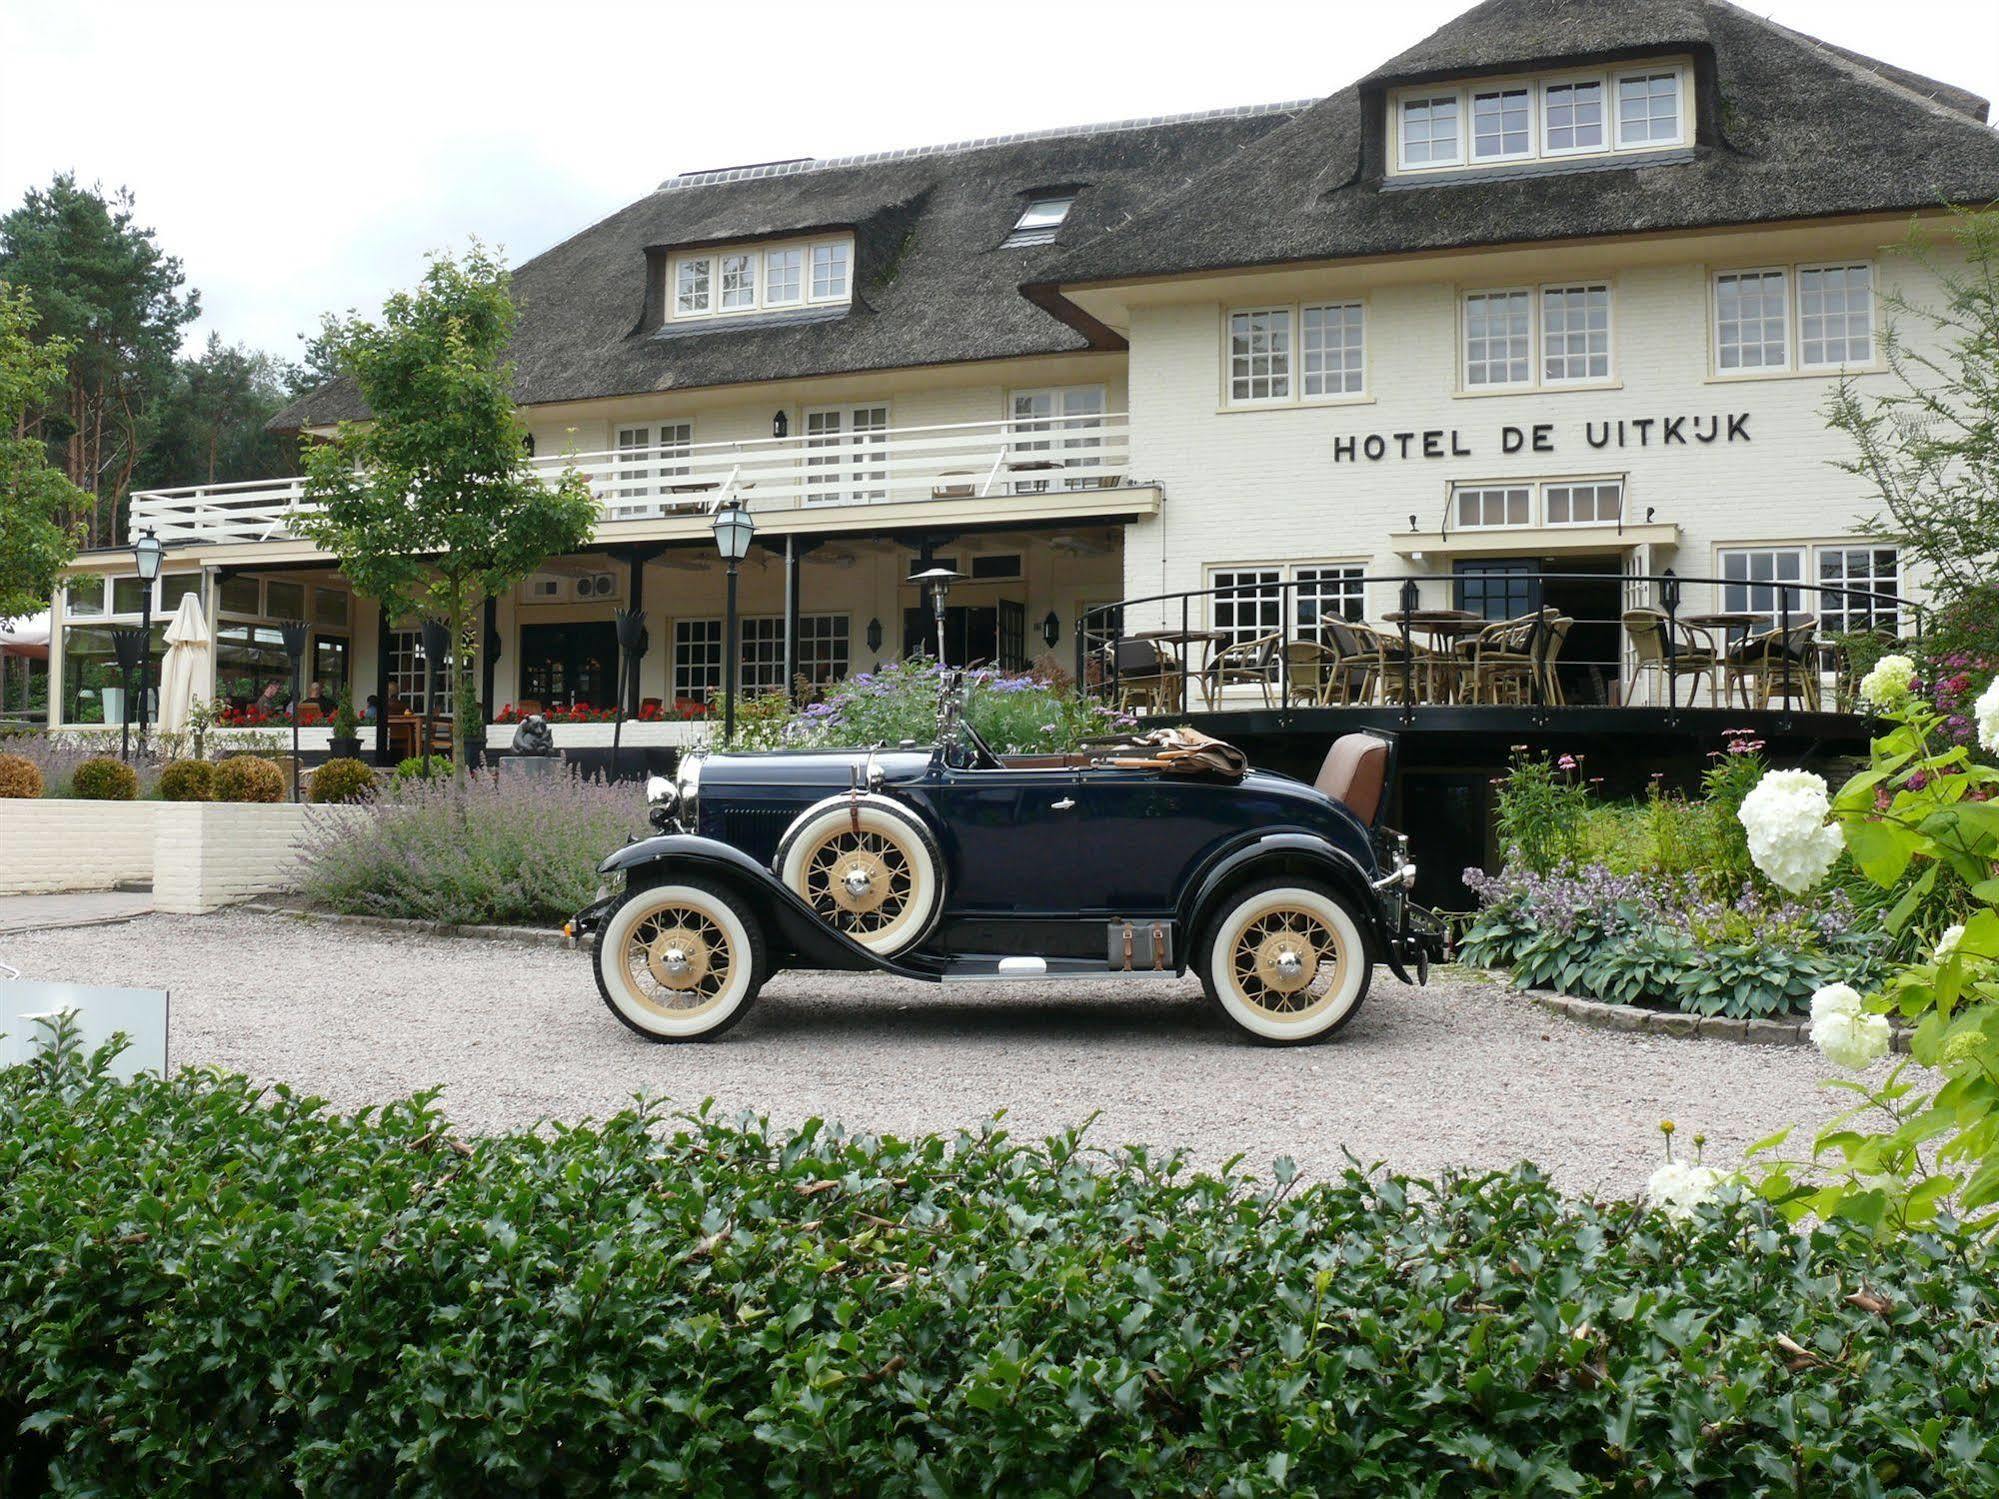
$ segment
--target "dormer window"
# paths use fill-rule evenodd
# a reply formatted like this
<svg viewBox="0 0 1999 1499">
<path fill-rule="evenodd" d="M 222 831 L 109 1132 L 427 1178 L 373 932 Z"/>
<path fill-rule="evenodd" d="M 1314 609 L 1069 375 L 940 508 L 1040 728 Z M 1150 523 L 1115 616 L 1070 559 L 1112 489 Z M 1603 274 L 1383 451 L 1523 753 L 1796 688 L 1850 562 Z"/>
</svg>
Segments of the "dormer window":
<svg viewBox="0 0 1999 1499">
<path fill-rule="evenodd" d="M 687 252 L 669 258 L 667 273 L 669 323 L 745 315 L 808 306 L 833 305 L 851 300 L 852 237 L 842 237 Z"/>
<path fill-rule="evenodd" d="M 1469 82 L 1457 87 L 1425 85 L 1392 93 L 1389 101 L 1390 175 L 1560 162 L 1684 146 L 1689 140 L 1691 68 L 1683 58 L 1625 69 L 1570 70 L 1541 76 Z"/>
<path fill-rule="evenodd" d="M 1049 244 L 1054 241 L 1074 202 L 1074 193 L 1038 197 L 1030 200 L 1012 229 L 1002 243 L 1003 248 Z"/>
</svg>

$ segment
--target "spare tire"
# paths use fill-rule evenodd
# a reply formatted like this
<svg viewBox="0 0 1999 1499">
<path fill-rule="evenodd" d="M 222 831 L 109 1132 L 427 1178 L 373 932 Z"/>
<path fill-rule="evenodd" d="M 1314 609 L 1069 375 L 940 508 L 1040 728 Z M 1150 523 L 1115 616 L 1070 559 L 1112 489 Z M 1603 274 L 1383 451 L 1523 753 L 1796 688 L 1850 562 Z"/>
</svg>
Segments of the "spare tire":
<svg viewBox="0 0 1999 1499">
<path fill-rule="evenodd" d="M 884 795 L 868 793 L 832 797 L 802 812 L 781 838 L 773 863 L 777 876 L 827 923 L 874 953 L 888 957 L 915 947 L 931 933 L 944 907 L 943 861 L 935 838 L 919 815 Z"/>
</svg>

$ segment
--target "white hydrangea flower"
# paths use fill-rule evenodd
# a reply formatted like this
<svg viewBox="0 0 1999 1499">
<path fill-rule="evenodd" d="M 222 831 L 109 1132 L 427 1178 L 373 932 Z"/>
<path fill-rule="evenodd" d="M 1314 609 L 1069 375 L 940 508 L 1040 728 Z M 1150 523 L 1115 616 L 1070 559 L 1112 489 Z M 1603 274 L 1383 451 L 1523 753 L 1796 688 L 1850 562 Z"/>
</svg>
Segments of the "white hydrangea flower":
<svg viewBox="0 0 1999 1499">
<path fill-rule="evenodd" d="M 1990 753 L 1999 754 L 1999 677 L 1995 677 L 1976 702 L 1974 713 L 1980 745 Z"/>
<path fill-rule="evenodd" d="M 1815 1010 L 1811 1031 L 1811 1040 L 1834 1065 L 1858 1072 L 1886 1054 L 1890 1048 L 1891 1032 L 1889 1022 L 1884 1016 L 1836 1010 L 1820 1016 Z"/>
<path fill-rule="evenodd" d="M 1862 996 L 1847 984 L 1833 984 L 1821 988 L 1813 993 L 1810 1006 L 1811 1019 L 1815 1022 L 1833 1015 L 1857 1015 L 1863 1013 L 1864 1003 Z"/>
<path fill-rule="evenodd" d="M 1858 690 L 1861 700 L 1871 706 L 1884 709 L 1892 707 L 1908 697 L 1916 672 L 1914 661 L 1906 655 L 1888 654 L 1880 658 L 1875 665 L 1861 680 Z"/>
<path fill-rule="evenodd" d="M 1675 1219 L 1683 1220 L 1691 1218 L 1697 1208 L 1713 1199 L 1725 1178 L 1714 1168 L 1677 1161 L 1668 1161 L 1657 1169 L 1648 1180 L 1645 1191 L 1648 1202 L 1656 1209 Z"/>
<path fill-rule="evenodd" d="M 1946 928 L 1939 937 L 1935 949 L 1935 961 L 1941 963 L 1956 951 L 1965 933 L 1964 924 L 1952 924 Z"/>
<path fill-rule="evenodd" d="M 1828 825 L 1829 797 L 1825 781 L 1815 773 L 1799 770 L 1768 771 L 1744 799 L 1737 815 L 1747 834 L 1751 856 L 1757 867 L 1779 887 L 1793 894 L 1805 893 L 1823 879 L 1843 848 L 1843 835 L 1837 825 Z"/>
</svg>

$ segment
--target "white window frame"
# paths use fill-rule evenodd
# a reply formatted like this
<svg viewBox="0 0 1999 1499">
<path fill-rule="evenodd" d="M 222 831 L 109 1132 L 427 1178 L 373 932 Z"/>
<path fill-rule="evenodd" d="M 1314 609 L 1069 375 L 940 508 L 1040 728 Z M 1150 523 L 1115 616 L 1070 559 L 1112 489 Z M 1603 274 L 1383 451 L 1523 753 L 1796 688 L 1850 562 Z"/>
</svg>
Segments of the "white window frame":
<svg viewBox="0 0 1999 1499">
<path fill-rule="evenodd" d="M 1224 389 L 1228 405 L 1245 407 L 1295 404 L 1297 388 L 1297 351 L 1295 311 L 1293 307 L 1280 305 L 1231 308 L 1224 314 Z M 1260 376 L 1255 373 L 1253 351 L 1242 355 L 1249 362 L 1242 377 L 1252 388 L 1260 377 L 1271 386 L 1271 394 L 1237 396 L 1236 389 L 1235 323 L 1238 318 L 1271 318 L 1284 340 L 1282 374 L 1278 374 L 1277 353 L 1273 350 L 1267 357 L 1270 362 L 1266 373 Z M 1281 378 L 1284 388 L 1280 395 L 1275 389 Z M 1254 338 L 1253 326 L 1249 337 Z"/>
<path fill-rule="evenodd" d="M 1208 574 L 1210 628 L 1225 638 L 1216 642 L 1216 651 L 1282 631 L 1285 617 L 1285 566 L 1280 563 L 1237 563 L 1209 567 Z M 1246 622 L 1233 618 L 1235 610 L 1250 607 L 1255 616 Z M 1223 590 L 1240 590 L 1232 597 L 1223 597 Z M 1227 609 L 1232 617 L 1225 624 L 1221 615 Z M 1249 581 L 1224 582 L 1224 578 Z"/>
<path fill-rule="evenodd" d="M 1814 579 L 1807 571 L 1812 562 L 1812 548 L 1808 543 L 1788 542 L 1720 546 L 1716 548 L 1716 577 L 1720 579 L 1723 612 L 1753 613 L 1767 622 L 1767 628 L 1775 628 L 1783 616 L 1777 589 L 1795 590 L 1797 597 L 1789 612 L 1793 621 L 1815 612 L 1804 590 Z M 1771 579 L 1758 580 L 1751 577 L 1735 580 L 1728 579 L 1728 566 L 1732 558 L 1748 558 L 1763 555 L 1779 558 L 1790 557 L 1796 560 L 1796 577 L 1787 578 L 1777 575 L 1775 561 Z M 1757 608 L 1755 593 L 1757 589 L 1770 590 L 1768 611 Z M 1743 590 L 1738 601 L 1736 590 Z"/>
<path fill-rule="evenodd" d="M 1331 596 L 1343 600 L 1351 599 L 1358 604 L 1357 612 L 1350 617 L 1342 610 L 1339 616 L 1346 623 L 1364 623 L 1366 612 L 1368 563 L 1362 559 L 1310 561 L 1286 564 L 1287 581 L 1291 583 L 1291 623 L 1294 636 L 1301 636 L 1307 630 L 1317 628 L 1316 622 L 1309 624 L 1304 620 L 1302 607 L 1308 587 L 1329 582 L 1355 585 L 1351 589 L 1343 587 Z M 1317 592 L 1314 597 L 1321 605 L 1321 619 L 1327 594 Z"/>
<path fill-rule="evenodd" d="M 1800 372 L 1834 372 L 1844 369 L 1874 369 L 1880 358 L 1879 302 L 1875 261 L 1858 259 L 1799 263 L 1791 268 L 1791 326 L 1793 367 Z M 1806 342 L 1804 302 L 1806 274 L 1849 270 L 1865 270 L 1868 302 L 1867 356 L 1865 360 L 1808 361 L 1805 357 Z"/>
<path fill-rule="evenodd" d="M 1794 350 L 1796 331 L 1794 303 L 1795 275 L 1788 265 L 1760 265 L 1718 269 L 1709 277 L 1711 312 L 1710 319 L 1711 371 L 1720 378 L 1753 377 L 1790 373 L 1795 367 Z M 1772 276 L 1783 278 L 1779 302 L 1784 318 L 1781 362 L 1725 367 L 1722 362 L 1722 285 L 1725 280 Z"/>
<path fill-rule="evenodd" d="M 1349 400 L 1365 396 L 1367 385 L 1367 307 L 1363 300 L 1357 299 L 1303 302 L 1297 309 L 1294 343 L 1295 385 L 1298 399 L 1303 402 Z M 1340 326 L 1345 327 L 1345 313 L 1358 313 L 1358 367 L 1352 371 L 1346 370 L 1343 357 L 1340 372 L 1342 382 L 1350 373 L 1357 382 L 1351 389 L 1310 391 L 1307 386 L 1313 372 L 1309 369 L 1306 336 L 1307 313 L 1336 312 L 1341 315 Z M 1338 349 L 1344 355 L 1346 348 L 1343 342 Z"/>
<path fill-rule="evenodd" d="M 745 317 L 780 309 L 844 304 L 851 301 L 854 254 L 853 236 L 843 235 L 804 240 L 712 247 L 669 257 L 666 272 L 665 322 L 677 323 Z M 799 257 L 798 294 L 771 297 L 768 257 L 796 253 Z M 735 305 L 723 306 L 723 262 L 740 258 L 747 261 L 750 296 Z M 680 306 L 679 287 L 682 268 L 703 265 L 707 279 L 706 298 L 700 307 L 683 311 Z M 843 275 L 837 291 L 814 292 L 814 275 L 820 252 L 838 252 Z"/>
<path fill-rule="evenodd" d="M 1537 529 L 1539 521 L 1539 481 L 1512 479 L 1453 482 L 1449 491 L 1450 532 L 1454 534 L 1469 531 L 1523 531 Z M 1502 518 L 1495 523 L 1482 519 L 1487 501 L 1480 500 L 1481 519 L 1467 524 L 1460 516 L 1462 498 L 1471 494 L 1509 496 L 1515 492 L 1524 492 L 1526 503 L 1525 519 L 1515 522 L 1502 511 Z M 1505 505 L 1510 510 L 1510 499 Z"/>
<path fill-rule="evenodd" d="M 1221 398 L 1224 409 L 1247 409 L 1360 403 L 1369 400 L 1369 326 L 1372 312 L 1365 297 L 1319 298 L 1290 305 L 1256 305 L 1226 308 L 1221 319 Z M 1304 337 L 1306 311 L 1350 310 L 1359 312 L 1359 351 L 1358 386 L 1352 390 L 1307 394 Z M 1281 317 L 1285 348 L 1286 395 L 1236 396 L 1234 325 L 1236 317 Z"/>
<path fill-rule="evenodd" d="M 805 451 L 805 506 L 884 502 L 889 496 L 891 407 L 887 401 L 813 405 L 801 411 L 800 433 Z M 836 428 L 813 432 L 813 424 L 830 417 L 839 418 Z M 854 420 L 865 412 L 869 425 L 856 430 Z M 815 460 L 813 452 L 831 449 Z"/>
<path fill-rule="evenodd" d="M 1615 299 L 1612 283 L 1606 279 L 1544 284 L 1536 289 L 1532 334 L 1536 345 L 1533 370 L 1538 385 L 1553 388 L 1608 384 L 1615 376 Z M 1605 327 L 1604 372 L 1600 375 L 1587 373 L 1583 375 L 1554 377 L 1547 374 L 1548 344 L 1547 319 L 1550 293 L 1590 292 L 1601 288 L 1604 295 Z M 1586 361 L 1594 355 L 1586 349 L 1583 357 Z"/>
<path fill-rule="evenodd" d="M 1612 126 L 1616 135 L 1616 150 L 1647 150 L 1670 149 L 1684 146 L 1688 139 L 1688 103 L 1687 73 L 1684 67 L 1654 67 L 1622 70 L 1611 74 L 1609 90 Z M 1675 78 L 1674 96 L 1676 103 L 1676 133 L 1671 140 L 1652 138 L 1628 143 L 1623 137 L 1623 116 L 1621 106 L 1621 90 L 1624 83 L 1636 79 L 1649 79 L 1669 74 Z"/>
<path fill-rule="evenodd" d="M 1462 390 L 1480 392 L 1498 390 L 1517 391 L 1535 389 L 1541 383 L 1536 379 L 1539 353 L 1539 298 L 1536 288 L 1529 286 L 1475 288 L 1460 295 L 1459 376 Z M 1487 380 L 1474 382 L 1471 377 L 1471 308 L 1474 301 L 1485 301 L 1520 296 L 1526 299 L 1527 315 L 1525 377 L 1519 380 Z M 1486 365 L 1491 363 L 1489 346 Z"/>
<path fill-rule="evenodd" d="M 1686 55 L 1675 55 L 1613 69 L 1595 68 L 1560 70 L 1539 74 L 1464 80 L 1456 84 L 1414 85 L 1391 92 L 1387 100 L 1390 176 L 1474 171 L 1517 166 L 1538 161 L 1555 162 L 1615 158 L 1684 148 L 1692 139 L 1692 62 Z M 1625 79 L 1671 74 L 1677 82 L 1677 136 L 1671 140 L 1628 141 L 1622 135 L 1617 89 Z M 1474 158 L 1475 134 L 1472 121 L 1473 97 L 1522 88 L 1530 94 L 1530 151 Z M 1547 144 L 1546 93 L 1553 86 L 1596 83 L 1601 91 L 1603 116 L 1601 145 L 1551 148 Z M 1450 98 L 1456 98 L 1457 148 L 1452 160 L 1411 161 L 1405 124 L 1407 108 Z"/>
<path fill-rule="evenodd" d="M 1009 454 L 1046 455 L 1046 460 L 1073 467 L 1102 463 L 1103 429 L 1108 410 L 1108 390 L 1102 383 L 1013 389 L 1006 393 L 1006 418 Z M 1058 482 L 1068 490 L 1099 487 L 1096 476 L 1059 480 L 1052 473 L 1047 477 L 1025 477 L 1012 480 L 1013 493 L 1048 492 Z M 1046 401 L 1046 413 L 1020 414 L 1020 403 Z"/>
<path fill-rule="evenodd" d="M 1074 191 L 1037 196 L 1027 202 L 1007 235 L 1001 242 L 1001 248 L 1026 247 L 1054 243 L 1073 208 L 1077 195 Z"/>
<path fill-rule="evenodd" d="M 717 309 L 719 313 L 738 313 L 756 310 L 760 304 L 762 252 L 755 250 L 724 250 L 716 256 L 716 283 Z M 731 277 L 737 278 L 732 288 Z"/>
<path fill-rule="evenodd" d="M 1535 156 L 1539 125 L 1538 91 L 1533 84 L 1525 82 L 1508 82 L 1485 87 L 1472 87 L 1467 90 L 1465 102 L 1466 138 L 1468 144 L 1463 164 L 1477 166 L 1531 160 Z M 1526 115 L 1525 144 L 1521 150 L 1484 155 L 1478 153 L 1477 106 L 1482 98 L 1499 97 L 1517 93 L 1524 99 Z M 1505 132 L 1502 124 L 1500 135 L 1503 143 Z"/>
<path fill-rule="evenodd" d="M 1597 477 L 1566 477 L 1539 483 L 1539 502 L 1542 524 L 1549 529 L 1568 529 L 1619 525 L 1626 513 L 1627 485 L 1622 476 L 1601 476 Z M 1592 502 L 1596 509 L 1588 519 L 1578 519 L 1574 512 L 1574 490 L 1593 490 Z M 1564 520 L 1554 519 L 1553 493 L 1557 491 L 1570 491 L 1570 517 Z M 1606 518 L 1601 512 L 1602 492 L 1607 489 L 1616 491 L 1616 513 Z"/>
<path fill-rule="evenodd" d="M 723 617 L 686 616 L 673 619 L 669 631 L 669 697 L 671 702 L 690 701 L 709 703 L 726 688 L 726 637 Z M 715 684 L 695 686 L 683 673 L 694 671 L 706 675 L 711 668 L 715 675 Z M 703 659 L 683 661 L 683 649 L 701 651 Z M 683 630 L 702 630 L 703 638 L 682 640 Z M 712 650 L 714 659 L 712 665 L 705 657 Z M 713 640 L 705 638 L 710 626 L 713 631 Z"/>
<path fill-rule="evenodd" d="M 1816 545 L 1813 549 L 1813 580 L 1821 591 L 1814 596 L 1821 629 L 1827 628 L 1827 614 L 1832 605 L 1829 596 L 1843 586 L 1851 586 L 1850 577 L 1829 583 L 1825 574 L 1825 560 L 1832 555 L 1857 553 L 1874 554 L 1885 552 L 1894 556 L 1893 574 L 1885 581 L 1890 582 L 1896 602 L 1891 611 L 1877 600 L 1870 599 L 1859 605 L 1871 613 L 1892 613 L 1894 633 L 1900 636 L 1907 614 L 1906 569 L 1900 548 L 1891 543 L 1875 541 L 1844 541 Z M 1843 620 L 1842 631 L 1852 631 L 1853 605 L 1842 603 L 1839 607 Z M 1869 575 L 1875 584 L 1860 591 L 1871 593 L 1884 592 L 1878 585 L 1882 580 L 1874 571 L 1870 558 Z"/>
</svg>

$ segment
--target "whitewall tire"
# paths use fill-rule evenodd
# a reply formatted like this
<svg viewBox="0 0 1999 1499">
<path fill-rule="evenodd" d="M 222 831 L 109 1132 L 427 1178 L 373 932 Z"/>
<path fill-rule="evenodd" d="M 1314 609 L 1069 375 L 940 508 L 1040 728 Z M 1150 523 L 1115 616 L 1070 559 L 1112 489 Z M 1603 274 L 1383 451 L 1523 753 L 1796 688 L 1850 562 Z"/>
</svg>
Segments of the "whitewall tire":
<svg viewBox="0 0 1999 1499">
<path fill-rule="evenodd" d="M 1202 981 L 1209 1000 L 1236 1026 L 1261 1043 L 1277 1045 L 1303 1044 L 1324 1039 L 1354 1018 L 1371 983 L 1372 962 L 1361 926 L 1345 903 L 1324 888 L 1279 880 L 1262 883 L 1234 895 L 1206 931 L 1198 955 Z"/>
<path fill-rule="evenodd" d="M 613 1013 L 633 1030 L 655 1042 L 714 1038 L 743 1017 L 768 973 L 763 938 L 756 916 L 724 890 L 701 882 L 687 881 L 633 889 L 602 925 L 595 945 L 595 967 L 600 991 Z"/>
<path fill-rule="evenodd" d="M 869 794 L 858 798 L 836 797 L 803 812 L 781 839 L 774 861 L 776 875 L 826 923 L 877 955 L 891 956 L 917 946 L 931 932 L 943 908 L 944 884 L 941 853 L 932 834 L 917 815 L 881 795 Z"/>
</svg>

